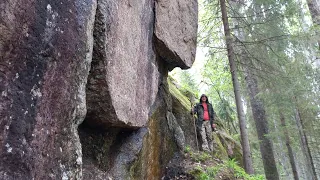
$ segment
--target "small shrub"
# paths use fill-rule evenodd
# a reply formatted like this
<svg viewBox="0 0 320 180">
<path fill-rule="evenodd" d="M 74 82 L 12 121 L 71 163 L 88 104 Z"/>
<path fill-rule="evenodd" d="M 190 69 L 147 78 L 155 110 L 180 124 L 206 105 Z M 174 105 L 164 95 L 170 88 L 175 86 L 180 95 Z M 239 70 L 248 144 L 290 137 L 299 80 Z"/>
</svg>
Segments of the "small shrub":
<svg viewBox="0 0 320 180">
<path fill-rule="evenodd" d="M 202 152 L 199 157 L 199 159 L 202 163 L 203 162 L 210 159 L 208 158 L 212 158 L 211 157 L 208 153 L 204 152 Z"/>
<path fill-rule="evenodd" d="M 234 177 L 237 178 L 244 178 L 246 180 L 265 180 L 264 176 L 260 175 L 251 175 L 247 174 L 243 168 L 239 166 L 235 160 L 234 159 L 230 159 L 232 160 L 227 161 L 225 166 L 230 169 L 230 170 L 234 172 Z"/>
<path fill-rule="evenodd" d="M 197 180 L 209 180 L 209 177 L 206 173 L 202 168 L 203 167 L 197 166 L 195 168 L 194 166 L 194 170 L 193 168 L 189 173 L 194 176 Z"/>
<path fill-rule="evenodd" d="M 199 175 L 200 176 L 196 178 L 199 180 L 209 180 L 210 179 L 208 175 L 204 173 L 202 173 Z"/>
<path fill-rule="evenodd" d="M 191 147 L 187 145 L 184 150 L 184 152 L 189 154 L 190 152 L 191 154 Z"/>
<path fill-rule="evenodd" d="M 202 153 L 190 153 L 190 156 L 193 161 L 198 162 L 204 162 L 210 159 L 211 158 L 213 157 L 209 154 L 205 152 L 200 152 Z"/>
<path fill-rule="evenodd" d="M 247 179 L 250 180 L 265 180 L 266 179 L 264 175 L 252 175 Z"/>
<path fill-rule="evenodd" d="M 208 173 L 209 178 L 213 179 L 217 173 L 218 173 L 221 168 L 221 166 L 211 166 L 213 167 L 209 167 L 206 169 L 207 175 Z"/>
</svg>

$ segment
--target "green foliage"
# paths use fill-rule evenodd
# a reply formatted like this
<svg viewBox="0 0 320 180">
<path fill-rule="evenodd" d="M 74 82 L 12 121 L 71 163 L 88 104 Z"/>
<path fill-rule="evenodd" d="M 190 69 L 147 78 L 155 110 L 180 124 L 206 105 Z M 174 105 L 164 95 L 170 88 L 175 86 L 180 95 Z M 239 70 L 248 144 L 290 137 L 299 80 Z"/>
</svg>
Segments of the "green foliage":
<svg viewBox="0 0 320 180">
<path fill-rule="evenodd" d="M 192 92 L 196 94 L 198 94 L 198 90 L 199 91 L 197 86 L 195 82 L 195 80 L 189 72 L 184 70 L 180 72 L 180 84 L 182 87 L 182 89 Z"/>
<path fill-rule="evenodd" d="M 232 159 L 226 162 L 226 166 L 233 171 L 236 178 L 246 178 L 244 177 L 248 178 L 249 176 L 244 170 L 243 168 L 239 167 L 237 163 L 233 160 L 235 159 Z"/>
<path fill-rule="evenodd" d="M 202 73 L 203 81 L 209 86 L 207 94 L 209 95 L 212 103 L 215 108 L 216 113 L 219 118 L 223 120 L 224 125 L 228 128 L 230 133 L 237 133 L 236 126 L 237 126 L 236 115 L 236 108 L 234 100 L 232 81 L 230 73 L 228 67 L 228 62 L 226 58 L 221 58 L 213 55 L 208 57 L 208 61 L 203 68 Z"/>
<path fill-rule="evenodd" d="M 221 168 L 221 166 L 211 166 L 213 167 L 208 167 L 206 170 L 207 173 L 210 178 L 214 178 L 217 173 L 217 171 L 218 173 Z"/>
<path fill-rule="evenodd" d="M 208 94 L 213 105 L 215 109 L 217 116 L 223 121 L 224 125 L 228 128 L 230 133 L 237 133 L 236 108 L 234 100 L 232 80 L 231 75 L 229 71 L 229 65 L 228 60 L 225 54 L 226 53 L 224 45 L 224 35 L 221 31 L 222 22 L 220 16 L 220 7 L 218 1 L 204 0 L 199 1 L 199 32 L 198 36 L 199 41 L 198 46 L 201 47 L 206 47 L 206 59 L 202 60 L 204 65 L 201 70 L 202 82 L 208 85 L 208 89 L 206 94 Z"/>
<path fill-rule="evenodd" d="M 179 91 L 183 93 L 185 96 L 190 97 L 190 95 L 197 97 L 199 96 L 199 90 L 198 85 L 195 78 L 189 71 L 190 70 L 181 70 L 180 68 L 176 68 L 168 74 L 171 76 L 169 76 L 172 81 L 177 81 L 177 84 L 179 84 Z M 192 103 L 194 103 L 193 101 Z"/>
<path fill-rule="evenodd" d="M 247 180 L 263 180 L 265 179 L 264 176 L 260 175 L 250 175 L 246 173 L 244 169 L 240 167 L 234 159 L 230 159 L 232 160 L 229 160 L 222 165 L 227 168 L 232 172 L 234 172 L 234 177 L 237 178 L 243 178 Z"/>
<path fill-rule="evenodd" d="M 204 162 L 210 159 L 211 158 L 213 157 L 208 153 L 206 152 L 193 153 L 195 152 L 191 152 L 189 153 L 192 160 L 196 162 Z"/>
<path fill-rule="evenodd" d="M 209 180 L 210 179 L 207 174 L 203 173 L 201 174 L 200 175 L 197 179 L 202 180 Z"/>
<path fill-rule="evenodd" d="M 209 177 L 208 176 L 202 168 L 201 166 L 197 166 L 189 172 L 190 174 L 194 176 L 197 180 L 209 180 Z"/>
<path fill-rule="evenodd" d="M 191 152 L 191 147 L 188 145 L 187 145 L 184 150 L 184 152 L 190 154 Z"/>
<path fill-rule="evenodd" d="M 204 152 L 200 153 L 199 159 L 202 163 L 203 162 L 209 159 L 209 158 L 213 158 L 208 154 L 209 153 Z"/>
<path fill-rule="evenodd" d="M 216 166 L 205 167 L 197 166 L 192 169 L 189 173 L 193 175 L 197 180 L 208 180 L 215 179 L 217 175 L 228 179 L 236 179 L 255 180 L 265 180 L 265 177 L 262 175 L 250 175 L 245 172 L 243 168 L 242 168 L 233 160 L 229 160 L 225 162 L 226 163 L 216 165 Z"/>
<path fill-rule="evenodd" d="M 186 109 L 190 109 L 191 108 L 191 104 L 189 99 L 183 94 L 181 92 L 172 82 L 169 77 L 168 80 L 169 90 L 172 95 L 177 98 Z"/>
<path fill-rule="evenodd" d="M 249 175 L 245 172 L 243 168 L 241 168 L 235 159 L 231 159 L 223 161 L 223 163 L 220 163 L 216 161 L 216 157 L 214 158 L 210 153 L 204 152 L 193 152 L 190 146 L 186 146 L 184 152 L 188 154 L 187 157 L 190 157 L 192 161 L 194 161 L 197 165 L 188 172 L 188 173 L 192 175 L 198 180 L 212 180 L 216 178 L 220 180 L 222 176 L 225 179 L 235 179 L 256 180 L 265 180 L 265 177 L 261 175 Z M 210 164 L 212 165 L 207 165 Z"/>
</svg>

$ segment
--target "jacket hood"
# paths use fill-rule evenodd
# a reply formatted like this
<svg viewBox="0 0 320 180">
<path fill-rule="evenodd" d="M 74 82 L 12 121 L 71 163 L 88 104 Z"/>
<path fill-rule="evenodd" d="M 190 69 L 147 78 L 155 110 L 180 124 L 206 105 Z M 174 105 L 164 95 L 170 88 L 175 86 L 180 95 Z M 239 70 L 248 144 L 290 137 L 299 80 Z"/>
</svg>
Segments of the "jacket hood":
<svg viewBox="0 0 320 180">
<path fill-rule="evenodd" d="M 202 103 L 201 99 L 204 95 L 206 98 L 206 103 L 208 104 L 209 103 L 208 98 L 205 94 L 202 94 L 199 100 L 200 103 Z"/>
</svg>

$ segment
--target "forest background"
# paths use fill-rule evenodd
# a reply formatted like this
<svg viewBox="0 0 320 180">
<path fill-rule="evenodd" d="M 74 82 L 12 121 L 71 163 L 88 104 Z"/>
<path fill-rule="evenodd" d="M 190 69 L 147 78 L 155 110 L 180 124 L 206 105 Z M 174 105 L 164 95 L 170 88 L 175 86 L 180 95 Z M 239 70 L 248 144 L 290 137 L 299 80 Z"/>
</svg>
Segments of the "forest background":
<svg viewBox="0 0 320 180">
<path fill-rule="evenodd" d="M 175 69 L 169 73 L 180 83 L 182 89 L 194 92 L 198 98 L 202 93 L 206 93 L 216 112 L 218 117 L 232 135 L 242 143 L 244 153 L 249 155 L 244 157 L 245 169 L 250 174 L 265 174 L 267 179 L 320 179 L 320 154 L 319 150 L 320 124 L 320 61 L 319 46 L 320 39 L 319 35 L 320 29 L 320 3 L 316 0 L 233 0 L 225 1 L 199 0 L 199 21 L 197 55 L 194 65 L 188 70 Z M 240 104 L 236 102 L 235 92 L 239 93 Z M 229 66 L 234 62 L 234 70 Z M 241 118 L 241 111 L 245 114 Z M 237 87 L 235 79 L 239 82 Z M 222 14 L 224 7 L 226 11 Z"/>
</svg>

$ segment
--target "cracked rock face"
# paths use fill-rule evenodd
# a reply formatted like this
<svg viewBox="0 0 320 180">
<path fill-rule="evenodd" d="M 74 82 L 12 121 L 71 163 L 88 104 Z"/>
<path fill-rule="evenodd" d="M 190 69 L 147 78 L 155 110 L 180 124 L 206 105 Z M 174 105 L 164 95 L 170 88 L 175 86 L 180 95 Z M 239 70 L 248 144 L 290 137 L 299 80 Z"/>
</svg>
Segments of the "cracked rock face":
<svg viewBox="0 0 320 180">
<path fill-rule="evenodd" d="M 170 70 L 176 67 L 180 67 L 183 69 L 189 68 L 193 64 L 196 52 L 196 48 L 198 12 L 198 7 L 197 0 L 157 0 L 155 4 L 155 28 L 154 32 L 155 36 L 155 44 L 157 52 L 168 64 Z"/>
<path fill-rule="evenodd" d="M 91 176 L 95 179 L 102 179 L 132 176 L 131 167 L 136 164 L 136 177 L 152 177 L 155 171 L 160 178 L 165 164 L 176 150 L 176 145 L 170 132 L 178 128 L 168 129 L 165 118 L 168 107 L 162 102 L 168 90 L 159 91 L 167 76 L 168 70 L 178 66 L 182 68 L 190 67 L 194 60 L 196 44 L 197 1 L 131 0 L 127 1 L 99 0 L 71 0 L 67 1 L 33 0 L 2 0 L 0 4 L 0 173 L 0 179 L 80 179 Z M 139 167 L 144 174 L 138 174 Z M 77 128 L 85 120 L 83 127 Z"/>
<path fill-rule="evenodd" d="M 145 126 L 148 119 L 149 108 L 153 103 L 157 94 L 159 74 L 154 52 L 152 48 L 153 16 L 153 5 L 152 1 L 146 0 L 121 1 L 103 0 L 98 2 L 94 33 L 95 39 L 93 55 L 93 61 L 88 83 L 87 90 L 88 117 L 91 125 L 102 127 L 118 127 L 135 128 Z"/>
<path fill-rule="evenodd" d="M 0 179 L 72 179 L 81 178 L 81 170 L 82 160 L 81 147 L 77 132 L 77 127 L 83 120 L 86 114 L 85 99 L 85 87 L 91 61 L 93 42 L 92 34 L 96 2 L 83 0 L 64 1 L 60 0 L 54 2 L 47 0 L 40 1 L 32 0 L 12 0 L 0 2 L 0 95 L 0 148 Z"/>
</svg>

